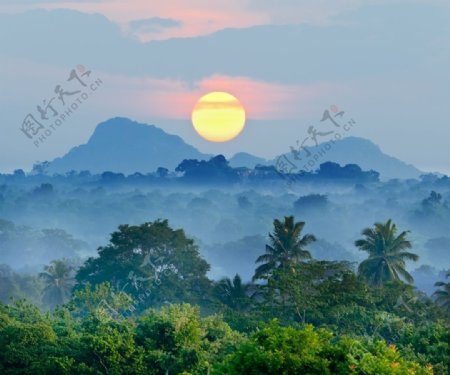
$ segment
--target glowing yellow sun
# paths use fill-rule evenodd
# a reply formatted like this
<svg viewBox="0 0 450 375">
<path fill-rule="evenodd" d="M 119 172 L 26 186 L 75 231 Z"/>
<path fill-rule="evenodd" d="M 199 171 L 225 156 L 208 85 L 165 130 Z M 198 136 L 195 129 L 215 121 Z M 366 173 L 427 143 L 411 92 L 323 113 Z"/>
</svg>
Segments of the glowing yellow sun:
<svg viewBox="0 0 450 375">
<path fill-rule="evenodd" d="M 223 142 L 228 141 L 238 136 L 242 131 L 245 125 L 245 110 L 237 98 L 230 94 L 225 92 L 212 92 L 199 99 L 192 112 L 192 122 L 197 133 L 205 139 L 212 142 Z"/>
</svg>

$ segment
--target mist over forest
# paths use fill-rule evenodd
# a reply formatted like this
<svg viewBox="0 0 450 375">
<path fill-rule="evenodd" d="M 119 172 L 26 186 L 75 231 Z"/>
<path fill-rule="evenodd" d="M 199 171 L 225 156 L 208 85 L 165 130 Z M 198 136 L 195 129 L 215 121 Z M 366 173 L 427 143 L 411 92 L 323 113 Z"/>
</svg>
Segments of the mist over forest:
<svg viewBox="0 0 450 375">
<path fill-rule="evenodd" d="M 365 255 L 353 246 L 362 229 L 380 221 L 391 219 L 403 230 L 410 230 L 414 250 L 420 257 L 420 261 L 407 264 L 409 270 L 417 274 L 420 289 L 430 293 L 430 287 L 450 265 L 450 259 L 445 256 L 449 243 L 450 201 L 450 180 L 447 176 L 423 175 L 418 179 L 381 181 L 375 172 L 365 172 L 355 165 L 343 167 L 331 162 L 323 163 L 315 173 L 296 175 L 282 175 L 273 167 L 231 168 L 225 158 L 218 156 L 204 162 L 184 160 L 173 172 L 162 167 L 153 173 L 124 175 L 119 173 L 108 172 L 92 176 L 88 171 L 49 175 L 45 172 L 46 164 L 37 164 L 31 174 L 20 171 L 0 176 L 1 239 L 2 247 L 0 262 L 19 272 L 37 270 L 54 259 L 66 258 L 76 260 L 95 255 L 97 248 L 107 242 L 110 234 L 121 224 L 135 225 L 160 219 L 168 219 L 172 227 L 181 228 L 198 244 L 201 254 L 211 265 L 210 276 L 216 279 L 226 276 L 231 277 L 238 273 L 247 281 L 251 278 L 257 256 L 264 248 L 273 219 L 291 215 L 306 222 L 306 230 L 314 234 L 319 240 L 310 247 L 316 259 L 360 262 Z"/>
</svg>

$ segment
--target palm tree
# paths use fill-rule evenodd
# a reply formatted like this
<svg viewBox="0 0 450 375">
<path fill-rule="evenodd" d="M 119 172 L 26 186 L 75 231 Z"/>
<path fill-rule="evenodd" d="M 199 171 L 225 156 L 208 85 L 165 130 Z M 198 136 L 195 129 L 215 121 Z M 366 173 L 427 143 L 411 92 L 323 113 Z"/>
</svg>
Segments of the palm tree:
<svg viewBox="0 0 450 375">
<path fill-rule="evenodd" d="M 266 245 L 266 252 L 257 258 L 256 263 L 262 263 L 256 270 L 252 280 L 262 279 L 266 279 L 273 275 L 273 272 L 277 270 L 291 270 L 295 264 L 299 263 L 303 260 L 312 258 L 310 252 L 304 248 L 316 240 L 315 236 L 308 234 L 300 237 L 306 222 L 295 222 L 293 216 L 285 217 L 283 222 L 277 219 L 274 220 L 274 232 L 269 235 L 270 241 L 270 245 Z"/>
<path fill-rule="evenodd" d="M 441 282 L 437 282 L 436 281 L 435 286 L 442 288 L 434 292 L 433 296 L 437 297 L 436 298 L 435 302 L 440 306 L 450 312 L 450 283 Z M 450 277 L 450 270 L 446 275 L 447 278 Z"/>
<path fill-rule="evenodd" d="M 74 284 L 73 272 L 74 268 L 65 260 L 53 260 L 50 265 L 44 267 L 44 271 L 38 275 L 43 279 L 45 286 L 43 292 L 43 301 L 52 308 L 56 306 L 65 303 L 70 296 L 71 290 Z"/>
<path fill-rule="evenodd" d="M 390 219 L 385 223 L 375 223 L 373 228 L 367 228 L 362 231 L 362 234 L 365 238 L 355 241 L 355 246 L 369 254 L 369 258 L 361 262 L 358 269 L 358 273 L 365 278 L 370 284 L 380 286 L 389 281 L 397 281 L 403 279 L 409 283 L 413 283 L 413 277 L 406 271 L 405 260 L 417 261 L 419 257 L 413 253 L 404 250 L 412 248 L 411 242 L 407 238 L 408 231 L 404 231 L 397 236 L 397 229 Z"/>
<path fill-rule="evenodd" d="M 245 310 L 249 304 L 249 300 L 251 297 L 251 284 L 243 284 L 240 276 L 237 273 L 232 280 L 229 278 L 224 278 L 218 282 L 216 287 L 215 292 L 220 301 L 226 305 L 236 310 L 241 311 Z"/>
</svg>

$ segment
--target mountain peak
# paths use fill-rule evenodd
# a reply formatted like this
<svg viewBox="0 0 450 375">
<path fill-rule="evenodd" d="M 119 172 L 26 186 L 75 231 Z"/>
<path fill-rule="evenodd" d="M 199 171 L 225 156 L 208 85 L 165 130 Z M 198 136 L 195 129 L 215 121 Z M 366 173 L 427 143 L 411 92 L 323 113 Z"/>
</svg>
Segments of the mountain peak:
<svg viewBox="0 0 450 375">
<path fill-rule="evenodd" d="M 381 179 L 401 178 L 399 179 L 417 178 L 423 173 L 413 166 L 402 161 L 396 158 L 383 153 L 379 146 L 367 139 L 353 136 L 349 136 L 336 141 L 327 150 L 324 155 L 320 157 L 316 164 L 312 169 L 318 169 L 320 164 L 329 161 L 339 163 L 340 165 L 353 164 L 357 164 L 364 170 L 374 170 L 380 173 Z M 330 144 L 328 141 L 313 147 L 307 147 L 308 151 L 313 155 L 318 154 L 322 155 L 326 143 Z M 290 154 L 286 154 L 288 157 Z"/>
<path fill-rule="evenodd" d="M 379 146 L 368 139 L 351 136 L 334 141 L 331 147 L 323 147 L 330 142 L 321 143 L 316 146 L 305 148 L 313 155 L 321 155 L 317 161 L 315 161 L 313 166 L 307 164 L 313 157 L 307 158 L 305 150 L 302 157 L 304 160 L 296 160 L 290 152 L 283 154 L 297 166 L 296 172 L 300 170 L 305 166 L 311 171 L 319 169 L 320 164 L 327 162 L 334 162 L 343 166 L 349 164 L 357 164 L 364 170 L 374 170 L 380 173 L 381 179 L 402 178 L 400 179 L 417 178 L 423 173 L 413 166 L 405 163 L 398 159 L 383 153 Z M 264 165 L 276 165 L 278 157 L 270 161 L 241 151 L 230 159 L 230 165 L 234 167 L 243 167 L 254 168 L 257 164 Z"/>
<path fill-rule="evenodd" d="M 156 126 L 140 123 L 124 117 L 115 117 L 99 124 L 86 144 L 73 148 L 65 156 L 55 159 L 50 165 L 50 172 L 57 173 L 62 173 L 72 170 L 88 170 L 94 173 L 101 173 L 105 171 L 119 172 L 129 174 L 136 172 L 146 173 L 154 171 L 159 167 L 173 169 L 184 159 L 208 159 L 211 155 L 205 155 L 193 147 L 185 143 L 181 137 L 167 133 Z"/>
<path fill-rule="evenodd" d="M 111 130 L 120 131 L 125 129 L 125 128 L 129 129 L 132 127 L 136 129 L 144 129 L 142 128 L 157 130 L 162 132 L 162 130 L 151 124 L 144 124 L 137 122 L 125 117 L 115 117 L 98 124 L 94 132 L 93 137 L 99 132 L 108 131 L 113 131 Z"/>
</svg>

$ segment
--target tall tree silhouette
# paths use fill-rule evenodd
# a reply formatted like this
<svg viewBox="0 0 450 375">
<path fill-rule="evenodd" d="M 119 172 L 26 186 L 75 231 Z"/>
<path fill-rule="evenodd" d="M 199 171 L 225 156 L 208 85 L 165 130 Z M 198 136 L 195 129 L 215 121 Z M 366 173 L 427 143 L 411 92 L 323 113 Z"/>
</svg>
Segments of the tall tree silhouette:
<svg viewBox="0 0 450 375">
<path fill-rule="evenodd" d="M 443 308 L 450 312 L 450 283 L 442 282 L 437 282 L 436 281 L 435 286 L 441 288 L 434 292 L 433 296 L 437 297 L 436 298 L 436 303 Z M 447 278 L 450 277 L 450 270 L 446 275 Z"/>
<path fill-rule="evenodd" d="M 74 285 L 73 268 L 66 260 L 53 260 L 51 264 L 44 267 L 44 271 L 38 275 L 43 279 L 45 286 L 43 292 L 43 300 L 49 307 L 53 308 L 66 302 L 70 296 L 71 291 Z"/>
<path fill-rule="evenodd" d="M 370 284 L 374 285 L 381 286 L 387 282 L 399 280 L 404 280 L 409 283 L 413 283 L 413 277 L 407 272 L 405 262 L 407 260 L 417 261 L 419 257 L 415 254 L 405 250 L 412 248 L 411 242 L 407 239 L 408 231 L 404 231 L 397 235 L 397 227 L 390 219 L 385 223 L 375 223 L 373 228 L 367 228 L 362 231 L 363 238 L 355 241 L 355 246 L 369 254 L 369 258 L 361 262 L 358 269 L 358 273 L 366 279 Z"/>
<path fill-rule="evenodd" d="M 255 269 L 255 274 L 253 280 L 269 278 L 275 270 L 285 270 L 292 269 L 292 266 L 306 259 L 311 259 L 311 254 L 305 247 L 316 240 L 315 236 L 311 234 L 301 235 L 306 222 L 295 222 L 294 216 L 284 217 L 284 221 L 274 219 L 274 229 L 273 233 L 269 234 L 270 244 L 266 245 L 266 252 L 257 258 L 256 263 L 263 263 Z"/>
<path fill-rule="evenodd" d="M 224 278 L 220 280 L 217 284 L 215 288 L 215 293 L 219 300 L 226 305 L 236 310 L 241 311 L 245 310 L 249 306 L 250 302 L 251 292 L 251 284 L 243 283 L 241 278 L 237 273 L 233 279 L 228 278 Z"/>
</svg>

